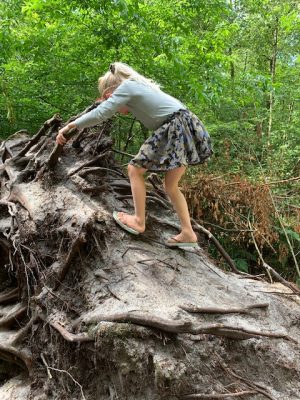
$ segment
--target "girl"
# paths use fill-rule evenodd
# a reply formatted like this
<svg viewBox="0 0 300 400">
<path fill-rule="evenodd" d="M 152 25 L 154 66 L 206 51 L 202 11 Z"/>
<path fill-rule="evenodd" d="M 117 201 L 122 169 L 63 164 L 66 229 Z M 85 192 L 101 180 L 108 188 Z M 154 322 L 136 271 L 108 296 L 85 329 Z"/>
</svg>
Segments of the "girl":
<svg viewBox="0 0 300 400">
<path fill-rule="evenodd" d="M 137 155 L 129 162 L 128 169 L 135 211 L 134 215 L 114 211 L 113 216 L 117 223 L 130 233 L 139 234 L 145 231 L 145 211 L 146 189 L 143 175 L 147 171 L 165 171 L 164 187 L 178 215 L 181 225 L 181 233 L 167 240 L 166 245 L 173 247 L 197 247 L 197 237 L 191 225 L 190 217 L 186 201 L 178 186 L 179 181 L 185 172 L 187 166 L 202 163 L 210 157 L 212 153 L 210 138 L 202 122 L 179 101 L 171 96 L 163 92 L 155 82 L 146 78 L 124 63 L 116 62 L 111 64 L 108 72 L 103 76 L 99 78 L 99 90 L 104 101 L 96 108 L 73 121 L 59 131 L 56 141 L 63 146 L 66 142 L 63 134 L 72 128 L 81 129 L 95 125 L 111 117 L 118 111 L 124 113 L 130 112 L 143 124 L 154 131 L 141 147 Z"/>
</svg>

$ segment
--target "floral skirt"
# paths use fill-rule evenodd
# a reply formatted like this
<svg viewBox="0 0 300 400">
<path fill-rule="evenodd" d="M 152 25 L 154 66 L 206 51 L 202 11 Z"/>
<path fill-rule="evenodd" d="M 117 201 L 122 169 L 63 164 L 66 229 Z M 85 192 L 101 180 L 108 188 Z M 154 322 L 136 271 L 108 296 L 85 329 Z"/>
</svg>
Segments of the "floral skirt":
<svg viewBox="0 0 300 400">
<path fill-rule="evenodd" d="M 137 167 L 141 167 L 145 168 L 149 171 L 166 171 L 183 166 L 200 164 L 206 161 L 213 153 L 210 137 L 206 129 L 198 117 L 188 110 L 179 110 L 171 115 L 159 128 L 154 131 L 141 147 L 138 154 L 128 163 Z"/>
</svg>

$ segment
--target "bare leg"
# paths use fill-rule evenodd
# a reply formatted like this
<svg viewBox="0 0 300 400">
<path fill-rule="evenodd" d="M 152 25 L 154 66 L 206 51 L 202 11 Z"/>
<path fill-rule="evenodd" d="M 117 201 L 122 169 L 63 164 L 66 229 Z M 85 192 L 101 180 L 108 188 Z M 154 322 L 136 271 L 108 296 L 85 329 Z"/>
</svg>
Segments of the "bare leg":
<svg viewBox="0 0 300 400">
<path fill-rule="evenodd" d="M 145 231 L 145 211 L 146 191 L 145 187 L 144 174 L 146 169 L 133 166 L 134 165 L 128 164 L 128 173 L 131 185 L 131 190 L 132 192 L 135 211 L 135 215 L 131 215 L 124 213 L 120 212 L 118 215 L 120 220 L 125 224 L 141 233 Z"/>
<path fill-rule="evenodd" d="M 186 200 L 184 196 L 180 190 L 178 186 L 179 180 L 185 172 L 186 168 L 187 167 L 183 166 L 167 171 L 165 177 L 165 181 L 164 183 L 165 189 L 178 215 L 181 225 L 181 230 L 180 234 L 174 237 L 179 241 L 184 242 L 197 242 L 197 237 L 191 225 L 191 221 Z"/>
</svg>

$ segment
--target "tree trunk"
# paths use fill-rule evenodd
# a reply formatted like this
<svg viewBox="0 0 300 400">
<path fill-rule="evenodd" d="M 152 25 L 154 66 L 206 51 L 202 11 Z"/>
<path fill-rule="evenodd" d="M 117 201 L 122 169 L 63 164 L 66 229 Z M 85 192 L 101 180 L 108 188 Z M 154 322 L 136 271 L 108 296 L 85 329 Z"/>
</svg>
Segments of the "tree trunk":
<svg viewBox="0 0 300 400">
<path fill-rule="evenodd" d="M 270 67 L 271 85 L 271 89 L 269 93 L 269 102 L 268 100 L 269 113 L 268 126 L 267 133 L 268 141 L 267 143 L 269 148 L 270 144 L 270 138 L 272 129 L 273 115 L 274 100 L 273 85 L 275 81 L 276 69 L 277 54 L 278 46 L 278 38 L 279 24 L 279 20 L 276 16 L 275 23 L 273 34 L 272 51 L 272 55 L 270 61 Z"/>
</svg>

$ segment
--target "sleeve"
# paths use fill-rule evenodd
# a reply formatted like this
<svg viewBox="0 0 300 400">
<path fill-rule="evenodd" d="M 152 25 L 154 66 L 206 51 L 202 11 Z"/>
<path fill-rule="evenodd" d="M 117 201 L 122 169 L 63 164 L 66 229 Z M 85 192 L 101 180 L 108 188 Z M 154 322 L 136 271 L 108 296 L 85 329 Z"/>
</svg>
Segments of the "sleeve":
<svg viewBox="0 0 300 400">
<path fill-rule="evenodd" d="M 103 102 L 97 107 L 89 112 L 85 114 L 73 121 L 77 128 L 81 129 L 93 126 L 102 122 L 108 119 L 114 115 L 121 106 L 126 105 L 132 96 L 129 86 L 126 81 L 117 88 L 109 99 Z"/>
</svg>

